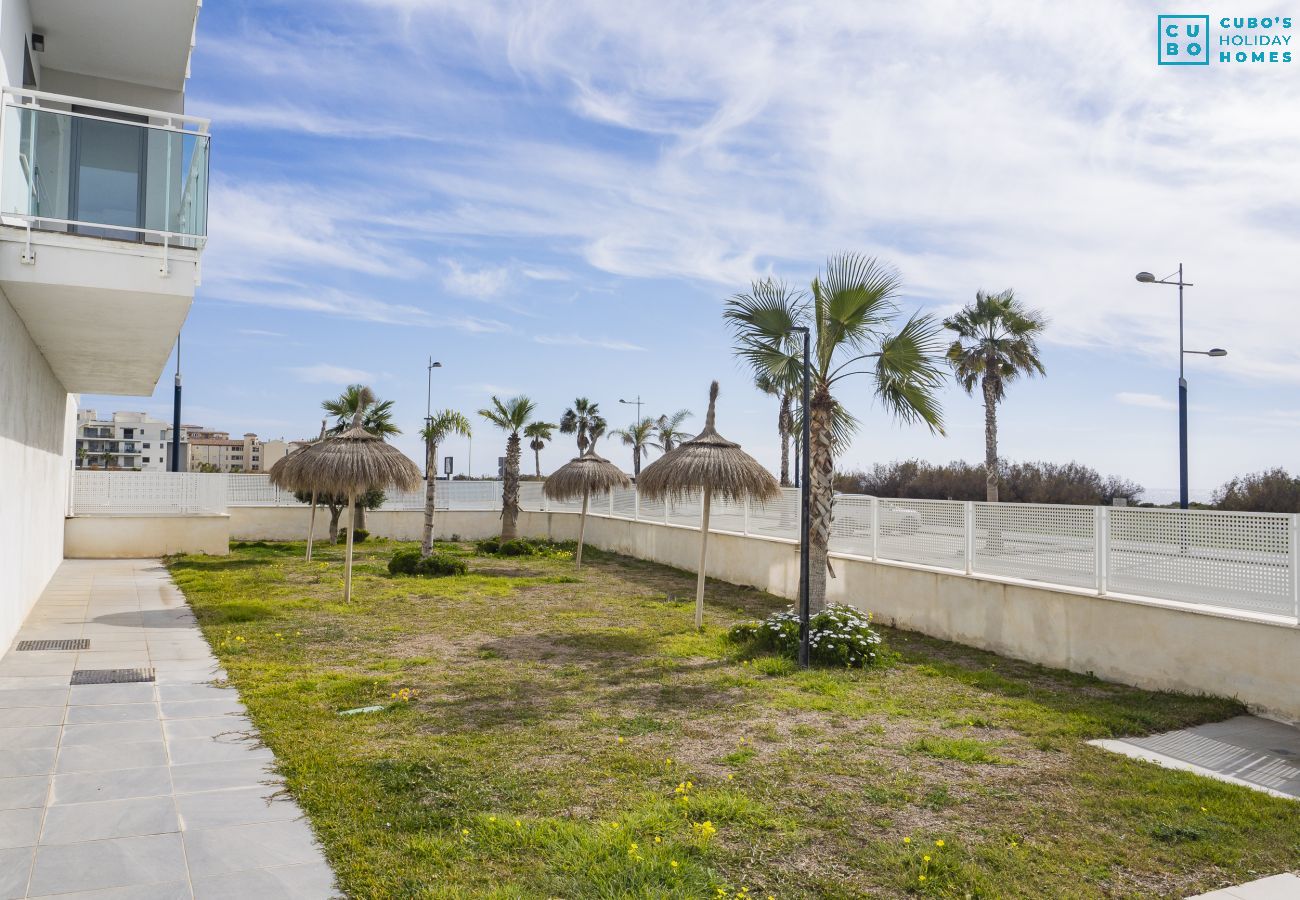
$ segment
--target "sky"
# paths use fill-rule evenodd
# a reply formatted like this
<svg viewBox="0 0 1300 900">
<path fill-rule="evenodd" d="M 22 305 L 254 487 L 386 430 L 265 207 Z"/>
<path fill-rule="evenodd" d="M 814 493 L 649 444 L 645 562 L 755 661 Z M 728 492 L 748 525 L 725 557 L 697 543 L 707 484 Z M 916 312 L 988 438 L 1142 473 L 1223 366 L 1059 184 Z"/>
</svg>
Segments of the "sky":
<svg viewBox="0 0 1300 900">
<path fill-rule="evenodd" d="M 475 418 L 474 440 L 446 444 L 458 472 L 494 472 L 505 436 L 473 414 L 494 396 L 528 395 L 551 423 L 580 395 L 596 400 L 613 428 L 632 421 L 638 395 L 647 416 L 689 407 L 701 425 L 710 379 L 721 381 L 718 430 L 773 467 L 779 457 L 775 402 L 754 390 L 721 322 L 722 301 L 769 274 L 805 287 L 832 253 L 877 255 L 901 273 L 900 309 L 945 317 L 984 290 L 1008 289 L 1051 319 L 1041 347 L 1047 376 L 1014 384 L 998 412 L 1003 458 L 1078 462 L 1138 481 L 1158 497 L 1177 485 L 1177 288 L 1135 282 L 1140 269 L 1163 277 L 1186 265 L 1186 347 L 1227 347 L 1227 358 L 1188 356 L 1192 490 L 1202 496 L 1233 475 L 1281 465 L 1300 472 L 1300 316 L 1294 267 L 1300 227 L 1300 64 L 1157 67 L 1155 5 L 1138 2 L 770 2 L 394 0 L 225 0 L 202 7 L 186 111 L 213 119 L 209 240 L 193 309 L 182 335 L 186 422 L 266 438 L 315 436 L 323 400 L 359 380 L 395 404 L 400 446 L 418 460 L 430 357 L 436 359 L 432 403 Z M 863 425 L 836 465 L 845 470 L 897 459 L 983 459 L 983 407 L 950 383 L 943 393 L 944 435 L 896 423 L 874 404 L 866 378 L 845 382 L 838 395 Z M 170 420 L 170 365 L 153 398 L 83 397 L 84 407 L 144 410 Z M 543 472 L 575 455 L 571 437 L 559 437 L 540 454 Z M 630 469 L 630 451 L 607 439 L 601 452 Z"/>
</svg>

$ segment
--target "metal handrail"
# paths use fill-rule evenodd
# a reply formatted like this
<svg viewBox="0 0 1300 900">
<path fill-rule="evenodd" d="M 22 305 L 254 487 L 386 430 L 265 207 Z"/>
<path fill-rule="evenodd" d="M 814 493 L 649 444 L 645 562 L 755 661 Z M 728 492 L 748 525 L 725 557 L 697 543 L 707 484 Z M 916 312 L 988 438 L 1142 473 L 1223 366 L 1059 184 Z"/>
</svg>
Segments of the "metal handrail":
<svg viewBox="0 0 1300 900">
<path fill-rule="evenodd" d="M 94 107 L 103 110 L 181 123 L 181 127 L 170 125 L 155 125 L 148 123 L 132 123 L 140 126 L 191 134 L 209 134 L 210 119 L 181 113 L 175 113 L 135 106 L 47 92 L 32 89 L 9 86 L 4 86 L 0 91 L 6 103 L 11 96 L 19 101 L 14 105 L 45 109 L 51 112 L 83 118 L 121 122 L 121 120 L 68 110 L 48 109 L 41 102 Z M 184 128 L 187 124 L 194 128 Z M 24 100 L 34 101 L 25 104 Z"/>
</svg>

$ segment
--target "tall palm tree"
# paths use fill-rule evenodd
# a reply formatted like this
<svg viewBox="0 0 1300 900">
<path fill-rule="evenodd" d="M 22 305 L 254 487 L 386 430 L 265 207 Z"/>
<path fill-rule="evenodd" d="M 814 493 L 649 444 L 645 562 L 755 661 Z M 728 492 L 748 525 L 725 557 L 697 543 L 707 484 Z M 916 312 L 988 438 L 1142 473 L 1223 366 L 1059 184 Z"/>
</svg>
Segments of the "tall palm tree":
<svg viewBox="0 0 1300 900">
<path fill-rule="evenodd" d="M 598 403 L 594 403 L 584 397 L 578 397 L 570 408 L 566 409 L 560 420 L 559 429 L 562 434 L 575 434 L 580 456 L 585 454 L 590 442 L 590 436 L 594 428 L 603 433 L 607 422 L 600 416 Z"/>
<path fill-rule="evenodd" d="M 502 519 L 501 540 L 512 540 L 518 536 L 517 525 L 519 510 L 519 486 L 521 447 L 520 432 L 526 428 L 535 409 L 535 402 L 523 395 L 504 401 L 492 396 L 492 407 L 479 410 L 478 414 L 485 419 L 508 433 L 503 482 Z"/>
<path fill-rule="evenodd" d="M 426 444 L 426 490 L 423 534 L 420 555 L 428 557 L 432 552 L 434 526 L 438 448 L 445 439 L 454 434 L 470 437 L 472 428 L 469 419 L 458 411 L 443 409 L 433 414 L 420 433 Z"/>
<path fill-rule="evenodd" d="M 654 446 L 665 454 L 669 453 L 680 443 L 691 438 L 692 434 L 680 430 L 683 422 L 687 419 L 693 417 L 693 413 L 688 409 L 683 408 L 670 415 L 661 415 L 656 421 L 656 432 Z"/>
<path fill-rule="evenodd" d="M 537 477 L 541 478 L 540 463 L 540 451 L 553 436 L 553 432 L 556 427 L 552 422 L 535 421 L 528 424 L 523 432 L 524 436 L 530 438 L 529 448 L 535 453 L 535 473 Z"/>
<path fill-rule="evenodd" d="M 737 295 L 727 301 L 723 317 L 735 335 L 735 353 L 749 363 L 755 374 L 767 374 L 779 383 L 794 383 L 802 377 L 802 342 L 794 340 L 796 326 L 811 329 L 810 470 L 809 601 L 815 611 L 825 607 L 828 548 L 832 519 L 834 457 L 837 427 L 853 429 L 852 419 L 839 412 L 832 390 L 851 376 L 867 375 L 877 400 L 893 416 L 905 422 L 919 422 L 942 434 L 942 416 L 936 395 L 944 377 L 938 322 L 917 313 L 898 325 L 901 312 L 895 299 L 901 282 L 896 271 L 873 258 L 846 253 L 828 259 L 825 270 L 814 279 L 807 295 L 773 279 L 753 282 L 750 293 Z"/>
<path fill-rule="evenodd" d="M 947 356 L 958 382 L 968 394 L 972 394 L 977 384 L 981 387 L 985 408 L 986 478 L 987 502 L 998 502 L 999 486 L 996 406 L 1004 398 L 1006 385 L 1021 376 L 1045 375 L 1045 369 L 1039 357 L 1037 339 L 1049 323 L 1044 314 L 1025 305 L 1015 298 L 1012 289 L 997 294 L 987 294 L 981 290 L 977 292 L 975 301 L 944 321 L 944 328 L 955 332 L 958 336 L 948 349 Z"/>
<path fill-rule="evenodd" d="M 623 444 L 632 448 L 633 458 L 634 478 L 640 475 L 642 454 L 657 446 L 652 441 L 658 423 L 653 417 L 646 417 L 626 428 L 613 431 L 614 435 L 622 439 Z"/>
<path fill-rule="evenodd" d="M 329 415 L 335 418 L 335 425 L 327 431 L 331 435 L 338 435 L 350 428 L 357 413 L 361 413 L 361 427 L 368 432 L 382 438 L 402 433 L 400 428 L 393 422 L 393 401 L 380 401 L 370 387 L 362 384 L 350 384 L 338 398 L 322 401 L 322 408 Z M 356 504 L 353 515 L 353 530 L 366 528 L 366 504 Z"/>
<path fill-rule="evenodd" d="M 383 437 L 400 434 L 401 430 L 393 421 L 393 401 L 379 401 L 370 387 L 360 384 L 352 384 L 336 399 L 323 401 L 322 407 L 326 413 L 335 418 L 335 424 L 328 433 L 339 434 L 348 429 L 358 408 L 362 413 L 362 427 L 368 432 Z"/>
<path fill-rule="evenodd" d="M 781 447 L 780 458 L 780 486 L 785 487 L 790 486 L 789 467 L 790 440 L 793 421 L 791 408 L 794 395 L 793 386 L 780 384 L 767 373 L 757 373 L 754 378 L 755 387 L 763 393 L 777 398 L 779 402 L 777 428 Z"/>
</svg>

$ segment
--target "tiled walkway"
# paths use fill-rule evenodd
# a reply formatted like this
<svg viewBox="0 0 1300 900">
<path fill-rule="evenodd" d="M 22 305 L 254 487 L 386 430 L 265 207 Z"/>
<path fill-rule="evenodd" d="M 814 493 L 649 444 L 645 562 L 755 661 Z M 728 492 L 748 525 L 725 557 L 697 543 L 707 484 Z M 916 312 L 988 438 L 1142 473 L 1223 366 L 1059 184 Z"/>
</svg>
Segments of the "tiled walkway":
<svg viewBox="0 0 1300 900">
<path fill-rule="evenodd" d="M 332 875 L 296 803 L 279 795 L 270 751 L 261 746 L 234 690 L 210 683 L 224 678 L 181 594 L 157 560 L 66 561 L 24 624 L 18 641 L 86 639 L 90 646 L 80 650 L 17 650 L 17 641 L 0 657 L 0 899 L 44 897 L 149 899 L 238 897 L 325 898 L 336 896 Z M 107 670 L 153 668 L 155 683 L 69 685 L 74 670 Z"/>
</svg>

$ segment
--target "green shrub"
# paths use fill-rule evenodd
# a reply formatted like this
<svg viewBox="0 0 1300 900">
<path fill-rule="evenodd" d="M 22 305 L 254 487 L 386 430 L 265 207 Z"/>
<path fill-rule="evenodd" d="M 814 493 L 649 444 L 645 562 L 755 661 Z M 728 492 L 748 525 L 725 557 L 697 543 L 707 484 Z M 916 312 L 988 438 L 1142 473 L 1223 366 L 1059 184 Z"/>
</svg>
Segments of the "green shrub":
<svg viewBox="0 0 1300 900">
<path fill-rule="evenodd" d="M 500 539 L 494 537 L 477 541 L 475 546 L 477 551 L 481 554 L 490 555 L 495 555 L 498 551 L 501 545 Z"/>
<path fill-rule="evenodd" d="M 532 543 L 525 539 L 515 539 L 501 542 L 496 552 L 499 556 L 527 556 L 536 555 L 536 548 Z"/>
<path fill-rule="evenodd" d="M 388 570 L 391 575 L 438 577 L 466 574 L 467 566 L 463 560 L 447 554 L 436 552 L 429 556 L 422 558 L 418 550 L 404 550 L 393 555 L 388 564 Z"/>
<path fill-rule="evenodd" d="M 882 654 L 881 637 L 870 625 L 870 615 L 844 605 L 833 604 L 810 618 L 810 660 L 813 664 L 857 668 L 864 668 L 880 663 Z M 799 617 L 797 611 L 792 607 L 785 611 L 773 614 L 764 621 L 741 623 L 733 627 L 728 634 L 729 639 L 753 652 L 770 652 L 796 660 L 799 647 Z"/>
<path fill-rule="evenodd" d="M 517 538 L 504 542 L 495 537 L 477 541 L 475 545 L 478 554 L 510 557 L 537 556 L 554 559 L 572 559 L 576 548 L 576 541 L 553 542 L 539 539 Z"/>
<path fill-rule="evenodd" d="M 354 529 L 353 536 L 353 544 L 365 542 L 369 536 L 369 531 L 365 529 Z"/>
</svg>

